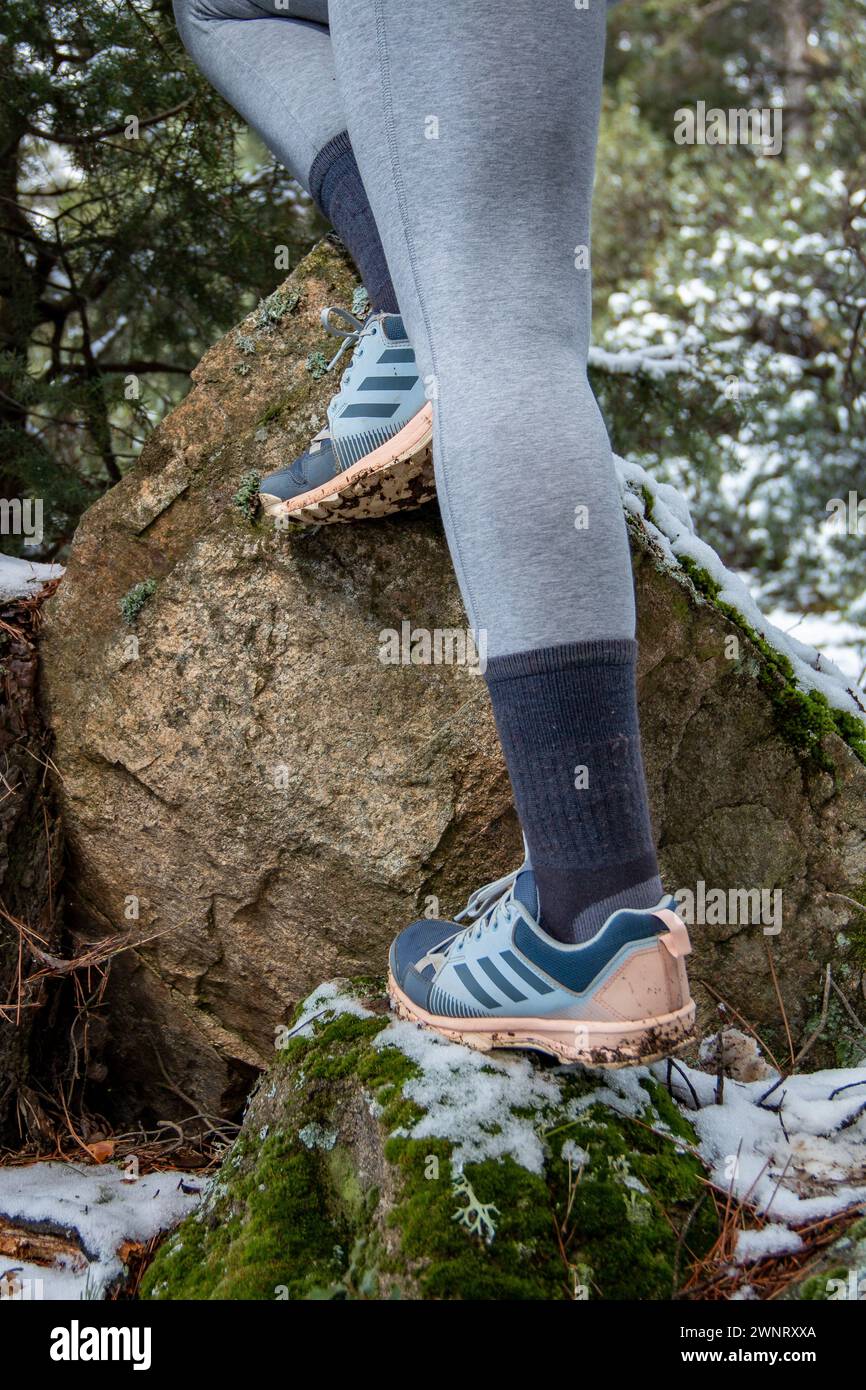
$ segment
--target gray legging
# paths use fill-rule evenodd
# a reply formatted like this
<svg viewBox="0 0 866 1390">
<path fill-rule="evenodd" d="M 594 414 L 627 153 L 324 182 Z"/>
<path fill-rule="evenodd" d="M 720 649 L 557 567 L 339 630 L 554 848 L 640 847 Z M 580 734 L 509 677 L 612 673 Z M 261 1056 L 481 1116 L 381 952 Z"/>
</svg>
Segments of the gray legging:
<svg viewBox="0 0 866 1390">
<path fill-rule="evenodd" d="M 585 375 L 590 321 L 590 214 L 605 38 L 606 0 L 494 0 L 270 0 L 174 0 L 181 36 L 198 65 L 303 185 L 316 155 L 333 136 L 348 129 L 408 331 L 434 398 L 434 448 L 438 495 L 454 562 L 471 625 L 485 630 L 490 657 L 585 640 L 633 638 L 635 617 L 626 528 L 606 430 Z"/>
</svg>

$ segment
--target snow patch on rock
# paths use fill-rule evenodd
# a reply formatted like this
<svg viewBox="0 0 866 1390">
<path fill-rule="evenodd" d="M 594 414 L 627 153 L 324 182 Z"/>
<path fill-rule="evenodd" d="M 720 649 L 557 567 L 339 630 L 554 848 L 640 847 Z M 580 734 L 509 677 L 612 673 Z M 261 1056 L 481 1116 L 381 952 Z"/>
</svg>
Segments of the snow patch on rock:
<svg viewBox="0 0 866 1390">
<path fill-rule="evenodd" d="M 0 555 L 0 601 L 10 600 L 32 596 L 46 583 L 64 574 L 64 567 L 57 564 L 43 564 L 16 557 Z"/>
<path fill-rule="evenodd" d="M 798 683 L 804 690 L 814 690 L 823 694 L 832 707 L 862 718 L 866 711 L 864 695 L 836 664 L 813 647 L 772 623 L 761 611 L 744 581 L 725 566 L 715 551 L 697 536 L 685 497 L 669 484 L 660 484 L 639 464 L 617 457 L 615 461 L 626 511 L 641 518 L 649 534 L 671 569 L 680 568 L 682 559 L 688 557 L 705 570 L 720 587 L 719 600 L 735 608 L 755 631 L 776 650 L 789 659 Z M 652 498 L 651 507 L 647 507 L 646 494 Z"/>
<path fill-rule="evenodd" d="M 716 1104 L 716 1075 L 678 1063 L 672 1075 L 673 1098 L 698 1135 L 697 1152 L 715 1185 L 768 1220 L 737 1247 L 737 1263 L 749 1263 L 770 1253 L 788 1254 L 800 1247 L 795 1228 L 866 1202 L 866 1058 L 860 1066 L 781 1078 L 776 1071 L 751 1082 L 726 1080 L 722 1104 Z M 420 1071 L 404 1085 L 404 1094 L 425 1110 L 407 1136 L 441 1138 L 453 1144 L 456 1164 L 508 1157 L 537 1175 L 550 1157 L 544 1134 L 551 1111 L 563 1109 L 562 1069 L 542 1070 L 525 1054 L 498 1052 L 482 1054 L 404 1020 L 392 1019 L 373 1041 L 377 1048 L 398 1047 Z M 650 1078 L 666 1085 L 667 1063 L 590 1073 L 598 1083 L 592 1090 L 567 1102 L 566 1113 L 575 1119 L 596 1104 L 644 1120 L 679 1149 L 691 1149 L 689 1142 L 672 1134 L 655 1110 L 643 1082 Z M 336 985 L 317 990 L 305 1004 L 303 1014 L 310 1017 L 322 1011 L 374 1017 Z M 560 1149 L 560 1155 L 579 1164 L 583 1151 Z"/>
</svg>

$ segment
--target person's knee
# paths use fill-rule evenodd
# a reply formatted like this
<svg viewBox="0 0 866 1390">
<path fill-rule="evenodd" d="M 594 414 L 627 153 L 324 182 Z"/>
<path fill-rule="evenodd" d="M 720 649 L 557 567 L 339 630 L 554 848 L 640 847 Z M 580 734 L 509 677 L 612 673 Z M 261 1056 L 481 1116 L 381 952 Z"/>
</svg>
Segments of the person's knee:
<svg viewBox="0 0 866 1390">
<path fill-rule="evenodd" d="M 176 26 L 186 46 L 190 47 L 190 39 L 194 40 L 195 34 L 205 26 L 231 16 L 221 11 L 219 0 L 172 0 Z"/>
<path fill-rule="evenodd" d="M 199 7 L 199 0 L 173 0 L 173 9 L 176 27 L 186 48 L 190 49 L 190 41 L 194 34 L 196 22 L 202 17 L 198 14 Z"/>
</svg>

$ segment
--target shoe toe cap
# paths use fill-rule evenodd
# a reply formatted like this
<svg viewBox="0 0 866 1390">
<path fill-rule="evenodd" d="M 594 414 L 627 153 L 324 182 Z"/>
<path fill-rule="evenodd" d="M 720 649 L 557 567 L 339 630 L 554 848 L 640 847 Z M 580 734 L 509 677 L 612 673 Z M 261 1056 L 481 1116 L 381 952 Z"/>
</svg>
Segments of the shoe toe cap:
<svg viewBox="0 0 866 1390">
<path fill-rule="evenodd" d="M 404 989 L 410 973 L 420 980 L 424 978 L 416 968 L 418 962 L 434 948 L 459 930 L 453 923 L 437 919 L 423 919 L 414 922 L 403 930 L 395 939 L 391 946 L 390 957 L 391 973 L 398 984 Z M 432 968 L 428 967 L 425 973 L 432 975 Z"/>
<path fill-rule="evenodd" d="M 330 442 L 325 442 L 313 452 L 308 451 L 297 458 L 289 467 L 275 472 L 262 479 L 259 486 L 260 493 L 287 501 L 294 499 L 329 481 L 340 470 Z"/>
</svg>

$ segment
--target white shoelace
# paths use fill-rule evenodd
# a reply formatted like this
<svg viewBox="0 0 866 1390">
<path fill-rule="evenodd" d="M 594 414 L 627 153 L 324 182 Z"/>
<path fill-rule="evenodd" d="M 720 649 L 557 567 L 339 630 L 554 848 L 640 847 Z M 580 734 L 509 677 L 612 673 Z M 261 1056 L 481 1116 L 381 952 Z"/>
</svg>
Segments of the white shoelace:
<svg viewBox="0 0 866 1390">
<path fill-rule="evenodd" d="M 513 891 L 518 875 L 530 866 L 528 846 L 524 837 L 524 860 L 518 868 L 480 888 L 471 895 L 466 905 L 454 918 L 455 923 L 466 922 L 466 927 L 452 938 L 447 938 L 434 949 L 436 953 L 442 953 L 447 957 L 458 944 L 474 933 L 478 940 L 484 931 L 497 928 L 501 925 L 511 925 L 515 916 L 515 905 L 513 899 Z"/>
<path fill-rule="evenodd" d="M 326 331 L 333 336 L 342 337 L 343 341 L 337 352 L 328 364 L 327 369 L 331 371 L 349 347 L 355 348 L 366 334 L 370 332 L 375 325 L 384 316 L 373 314 L 363 322 L 345 309 L 335 306 L 322 309 L 320 317 L 322 324 Z M 331 323 L 332 316 L 341 319 L 349 328 Z"/>
</svg>

